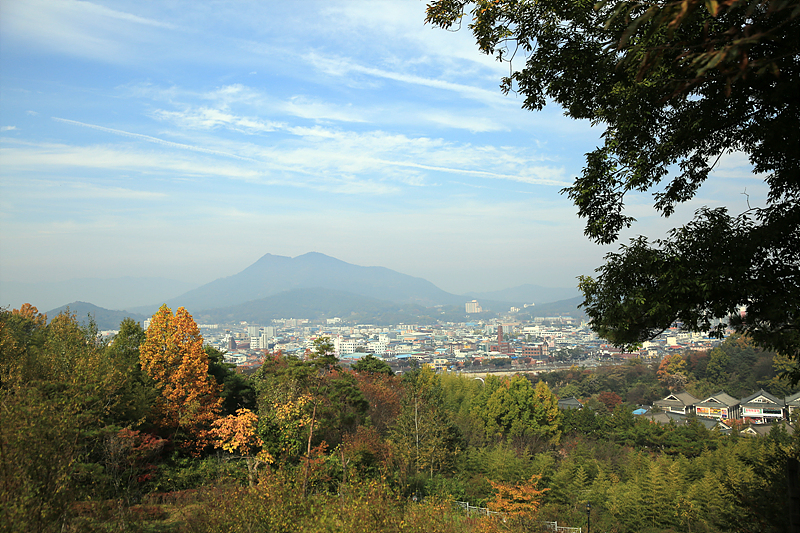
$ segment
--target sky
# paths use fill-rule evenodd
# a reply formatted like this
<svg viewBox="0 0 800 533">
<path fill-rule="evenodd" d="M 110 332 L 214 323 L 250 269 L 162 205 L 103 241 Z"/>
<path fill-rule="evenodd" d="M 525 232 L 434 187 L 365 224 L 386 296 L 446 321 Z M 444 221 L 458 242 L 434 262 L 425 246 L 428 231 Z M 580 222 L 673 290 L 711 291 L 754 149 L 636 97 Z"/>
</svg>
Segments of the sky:
<svg viewBox="0 0 800 533">
<path fill-rule="evenodd" d="M 521 109 L 522 97 L 502 94 L 498 84 L 510 67 L 480 53 L 466 28 L 453 33 L 425 25 L 425 1 L 415 0 L 255 2 L 0 0 L 0 281 L 33 283 L 78 278 L 163 277 L 201 284 L 241 271 L 266 253 L 295 257 L 314 250 L 361 266 L 381 266 L 426 279 L 451 293 L 498 290 L 528 283 L 551 287 L 575 287 L 579 275 L 590 275 L 610 249 L 588 241 L 575 208 L 559 191 L 580 174 L 585 155 L 598 144 L 602 129 L 566 118 L 556 104 L 536 113 Z M 764 179 L 751 175 L 746 158 L 734 153 L 723 158 L 713 179 L 667 222 L 653 213 L 651 196 L 630 197 L 627 210 L 639 220 L 623 241 L 637 233 L 658 236 L 702 205 L 730 205 L 735 209 L 765 201 Z"/>
</svg>

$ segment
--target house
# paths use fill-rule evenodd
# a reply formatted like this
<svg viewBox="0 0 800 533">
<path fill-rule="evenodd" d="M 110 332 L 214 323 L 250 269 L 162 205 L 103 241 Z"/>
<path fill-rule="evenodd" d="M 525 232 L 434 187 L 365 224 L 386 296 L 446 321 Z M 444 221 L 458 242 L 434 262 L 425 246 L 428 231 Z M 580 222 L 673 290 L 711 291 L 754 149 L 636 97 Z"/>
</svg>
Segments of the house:
<svg viewBox="0 0 800 533">
<path fill-rule="evenodd" d="M 742 435 L 749 436 L 765 436 L 769 434 L 774 426 L 783 426 L 789 435 L 793 434 L 795 429 L 793 425 L 785 421 L 781 421 L 773 424 L 762 424 L 753 426 L 749 426 L 738 432 Z"/>
<path fill-rule="evenodd" d="M 800 411 L 800 392 L 797 392 L 789 396 L 784 399 L 786 411 L 787 411 L 785 419 L 786 418 L 791 420 L 793 415 L 795 411 Z"/>
<path fill-rule="evenodd" d="M 740 404 L 741 416 L 744 420 L 754 424 L 765 424 L 776 420 L 780 420 L 784 418 L 784 413 L 785 401 L 776 397 L 762 389 L 758 392 L 741 400 Z"/>
<path fill-rule="evenodd" d="M 721 391 L 713 395 L 694 405 L 694 412 L 699 417 L 711 418 L 721 420 L 740 419 L 740 401 L 724 392 Z"/>
<path fill-rule="evenodd" d="M 648 413 L 642 416 L 654 423 L 665 425 L 672 423 L 678 425 L 685 425 L 687 422 L 687 417 L 684 415 L 679 413 L 663 412 L 658 413 Z"/>
<path fill-rule="evenodd" d="M 654 402 L 656 406 L 665 412 L 677 413 L 686 415 L 692 413 L 694 405 L 699 401 L 699 399 L 684 391 L 679 393 L 673 393 L 661 400 Z"/>
<path fill-rule="evenodd" d="M 659 413 L 649 413 L 642 416 L 654 423 L 665 425 L 672 423 L 680 426 L 688 424 L 691 418 L 709 430 L 717 429 L 722 433 L 726 434 L 730 433 L 730 428 L 719 420 L 707 418 L 698 417 L 691 415 L 686 415 L 679 413 L 665 412 Z"/>
<path fill-rule="evenodd" d="M 558 400 L 558 407 L 561 409 L 580 409 L 584 406 L 574 397 L 567 398 Z"/>
</svg>

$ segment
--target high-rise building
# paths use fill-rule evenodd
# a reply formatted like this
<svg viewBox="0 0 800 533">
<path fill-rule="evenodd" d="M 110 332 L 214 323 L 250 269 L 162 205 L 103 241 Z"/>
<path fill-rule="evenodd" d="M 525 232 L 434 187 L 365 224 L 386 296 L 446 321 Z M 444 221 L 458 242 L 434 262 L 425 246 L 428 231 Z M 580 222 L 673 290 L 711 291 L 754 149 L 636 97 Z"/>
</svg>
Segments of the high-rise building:
<svg viewBox="0 0 800 533">
<path fill-rule="evenodd" d="M 472 300 L 471 302 L 467 302 L 465 305 L 466 313 L 470 314 L 471 313 L 478 313 L 482 312 L 482 309 L 480 305 L 477 301 L 478 300 Z"/>
</svg>

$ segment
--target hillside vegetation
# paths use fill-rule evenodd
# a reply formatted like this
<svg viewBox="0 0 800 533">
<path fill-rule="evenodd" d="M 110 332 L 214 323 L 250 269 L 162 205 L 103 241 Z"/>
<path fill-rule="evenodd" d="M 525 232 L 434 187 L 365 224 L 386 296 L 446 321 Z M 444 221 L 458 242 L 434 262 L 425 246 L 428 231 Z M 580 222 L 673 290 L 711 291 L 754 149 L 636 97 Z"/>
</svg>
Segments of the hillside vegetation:
<svg viewBox="0 0 800 533">
<path fill-rule="evenodd" d="M 147 331 L 125 319 L 112 343 L 101 342 L 94 327 L 81 325 L 74 316 L 63 312 L 49 321 L 29 305 L 0 312 L 0 531 L 347 532 L 470 532 L 543 530 L 545 520 L 572 527 L 587 527 L 587 503 L 591 503 L 591 531 L 640 532 L 783 532 L 788 530 L 787 464 L 800 456 L 800 438 L 779 427 L 759 439 L 722 434 L 693 420 L 686 425 L 658 425 L 631 414 L 636 402 L 664 396 L 671 382 L 640 362 L 591 372 L 577 368 L 532 379 L 522 376 L 478 380 L 416 368 L 398 377 L 380 360 L 367 357 L 348 371 L 340 367 L 327 338 L 319 338 L 302 359 L 270 354 L 257 372 L 247 377 L 223 362 L 222 353 L 203 345 L 194 320 L 186 310 L 161 307 Z M 718 387 L 722 380 L 743 390 L 755 385 L 783 387 L 765 361 L 775 359 L 738 336 L 710 354 L 685 356 L 687 387 L 703 390 Z M 580 410 L 559 411 L 555 392 L 578 396 L 587 407 Z M 494 511 L 490 516 L 465 513 L 456 500 Z"/>
</svg>

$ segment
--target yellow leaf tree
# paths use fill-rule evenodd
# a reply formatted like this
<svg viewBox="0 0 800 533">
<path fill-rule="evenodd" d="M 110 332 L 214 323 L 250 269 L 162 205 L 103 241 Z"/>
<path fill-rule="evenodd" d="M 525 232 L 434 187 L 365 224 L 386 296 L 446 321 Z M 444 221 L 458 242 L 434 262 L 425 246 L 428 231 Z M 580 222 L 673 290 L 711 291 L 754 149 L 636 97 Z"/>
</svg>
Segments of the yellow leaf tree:
<svg viewBox="0 0 800 533">
<path fill-rule="evenodd" d="M 169 306 L 163 305 L 152 318 L 144 342 L 140 348 L 140 361 L 142 368 L 158 385 L 160 392 L 154 411 L 156 421 L 162 428 L 172 431 L 173 438 L 178 438 L 182 446 L 196 453 L 211 443 L 209 429 L 221 409 L 220 387 L 208 373 L 209 360 L 203 349 L 203 339 L 193 318 L 183 307 L 178 308 L 174 316 Z"/>
<path fill-rule="evenodd" d="M 529 480 L 516 484 L 497 482 L 487 480 L 493 488 L 495 492 L 494 500 L 488 503 L 489 509 L 501 516 L 502 520 L 491 519 L 483 522 L 480 529 L 484 533 L 493 533 L 501 531 L 513 530 L 517 527 L 521 527 L 525 530 L 533 529 L 537 513 L 542 501 L 543 493 L 550 489 L 538 489 L 539 475 L 534 475 Z"/>
<path fill-rule="evenodd" d="M 214 439 L 214 444 L 217 448 L 221 448 L 231 454 L 238 454 L 246 459 L 248 470 L 249 483 L 253 487 L 259 464 L 271 464 L 275 459 L 265 450 L 257 451 L 263 446 L 263 442 L 257 433 L 258 425 L 258 415 L 247 409 L 238 409 L 236 415 L 231 415 L 214 421 L 211 433 Z"/>
</svg>

